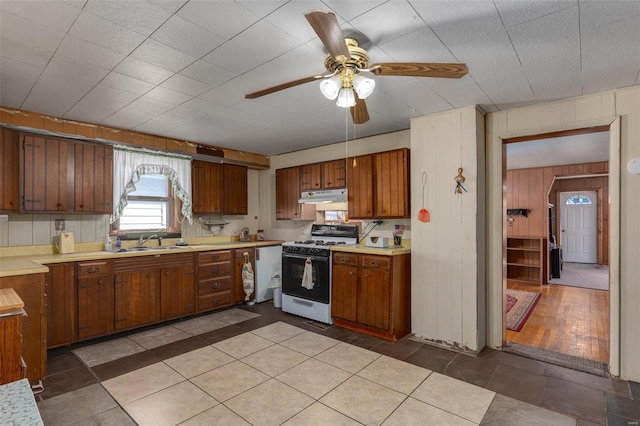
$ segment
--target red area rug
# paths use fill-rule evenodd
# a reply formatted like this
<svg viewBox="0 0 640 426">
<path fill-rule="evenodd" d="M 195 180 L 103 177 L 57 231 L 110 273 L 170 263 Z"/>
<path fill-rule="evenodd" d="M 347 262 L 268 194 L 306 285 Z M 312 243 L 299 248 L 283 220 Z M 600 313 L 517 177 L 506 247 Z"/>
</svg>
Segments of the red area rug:
<svg viewBox="0 0 640 426">
<path fill-rule="evenodd" d="M 507 316 L 506 321 L 507 329 L 514 331 L 520 331 L 536 305 L 541 296 L 540 293 L 508 289 L 506 296 L 506 306 Z"/>
</svg>

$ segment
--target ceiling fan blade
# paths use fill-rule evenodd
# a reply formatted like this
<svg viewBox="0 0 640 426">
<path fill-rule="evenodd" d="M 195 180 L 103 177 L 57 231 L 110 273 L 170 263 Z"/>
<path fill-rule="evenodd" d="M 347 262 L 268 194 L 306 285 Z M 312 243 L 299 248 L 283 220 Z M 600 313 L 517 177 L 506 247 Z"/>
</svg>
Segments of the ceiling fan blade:
<svg viewBox="0 0 640 426">
<path fill-rule="evenodd" d="M 348 59 L 351 57 L 342 32 L 336 17 L 334 13 L 317 10 L 306 13 L 305 16 L 308 21 L 328 51 L 330 55 L 334 57 L 343 56 Z"/>
<path fill-rule="evenodd" d="M 467 74 L 468 70 L 467 66 L 462 63 L 428 63 L 406 62 L 396 62 L 392 63 L 381 63 L 373 65 L 369 68 L 373 74 L 385 76 L 404 76 L 427 77 L 450 78 L 458 79 Z"/>
<path fill-rule="evenodd" d="M 350 108 L 350 110 L 354 124 L 362 124 L 366 122 L 370 119 L 365 101 L 361 99 L 356 95 L 355 97 L 356 101 L 356 105 Z"/>
<path fill-rule="evenodd" d="M 245 99 L 254 99 L 260 97 L 279 91 L 317 80 L 324 78 L 324 75 L 316 75 L 292 81 L 275 86 L 245 95 Z"/>
</svg>

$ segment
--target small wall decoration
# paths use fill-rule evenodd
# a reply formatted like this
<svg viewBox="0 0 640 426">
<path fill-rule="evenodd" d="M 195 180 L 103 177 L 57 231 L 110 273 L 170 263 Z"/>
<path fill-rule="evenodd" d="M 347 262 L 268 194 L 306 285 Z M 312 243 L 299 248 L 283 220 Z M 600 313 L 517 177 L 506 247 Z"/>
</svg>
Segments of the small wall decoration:
<svg viewBox="0 0 640 426">
<path fill-rule="evenodd" d="M 462 173 L 463 173 L 463 168 L 458 168 L 458 174 L 454 179 L 456 183 L 456 185 L 454 193 L 457 194 L 462 194 L 463 189 L 465 191 L 463 192 L 468 192 L 464 186 L 463 185 L 466 179 L 465 178 Z"/>
</svg>

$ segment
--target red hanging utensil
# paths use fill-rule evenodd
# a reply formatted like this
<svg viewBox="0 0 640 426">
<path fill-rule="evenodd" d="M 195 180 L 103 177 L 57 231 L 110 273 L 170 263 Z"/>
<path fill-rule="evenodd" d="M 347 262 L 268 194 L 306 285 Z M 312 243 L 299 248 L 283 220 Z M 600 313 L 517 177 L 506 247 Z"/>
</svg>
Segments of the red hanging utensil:
<svg viewBox="0 0 640 426">
<path fill-rule="evenodd" d="M 423 171 L 422 176 L 422 207 L 418 213 L 418 220 L 425 223 L 430 222 L 430 213 L 425 207 L 425 189 L 427 185 L 428 178 L 427 177 L 427 173 Z"/>
</svg>

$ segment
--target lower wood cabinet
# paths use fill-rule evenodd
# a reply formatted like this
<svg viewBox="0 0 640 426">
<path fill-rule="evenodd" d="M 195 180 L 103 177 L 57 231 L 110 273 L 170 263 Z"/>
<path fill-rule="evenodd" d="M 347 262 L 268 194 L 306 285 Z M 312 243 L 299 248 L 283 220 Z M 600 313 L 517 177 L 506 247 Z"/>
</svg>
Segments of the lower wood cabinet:
<svg viewBox="0 0 640 426">
<path fill-rule="evenodd" d="M 160 277 L 159 262 L 155 257 L 145 258 L 136 257 L 132 258 L 118 259 L 114 261 L 114 327 L 116 331 L 133 328 L 153 323 L 160 320 Z"/>
<path fill-rule="evenodd" d="M 22 345 L 22 323 L 26 313 L 21 309 L 4 312 L 2 317 L 0 317 L 0 342 L 3 342 L 0 346 L 0 385 L 15 381 L 21 379 L 24 372 L 21 361 Z"/>
<path fill-rule="evenodd" d="M 70 344 L 76 340 L 76 327 L 75 323 L 76 313 L 76 301 L 75 272 L 74 263 L 68 262 L 64 263 L 48 265 L 50 271 L 45 274 L 46 310 L 47 348 L 53 348 Z"/>
<path fill-rule="evenodd" d="M 113 262 L 108 260 L 89 262 L 80 262 L 76 264 L 77 286 L 77 333 L 78 339 L 82 339 L 104 335 L 111 333 L 114 329 L 113 290 L 114 281 L 113 270 Z"/>
<path fill-rule="evenodd" d="M 233 277 L 232 256 L 233 250 L 221 250 L 217 251 L 198 253 L 198 301 L 197 306 L 198 312 L 202 312 L 229 306 L 233 303 Z"/>
<path fill-rule="evenodd" d="M 196 293 L 193 254 L 174 254 L 169 256 L 164 256 L 160 272 L 161 278 L 160 303 L 161 303 L 161 320 L 177 318 L 197 313 L 196 312 Z"/>
<path fill-rule="evenodd" d="M 400 339 L 410 332 L 410 254 L 391 256 L 372 255 L 341 252 L 333 252 L 332 284 L 332 314 L 334 325 L 351 329 L 393 341 Z"/>
</svg>

